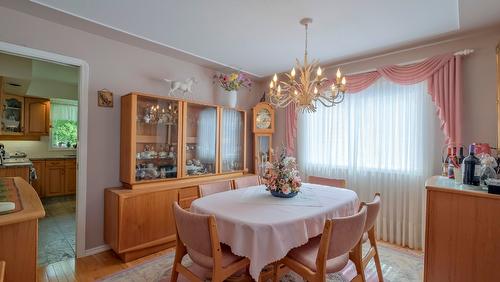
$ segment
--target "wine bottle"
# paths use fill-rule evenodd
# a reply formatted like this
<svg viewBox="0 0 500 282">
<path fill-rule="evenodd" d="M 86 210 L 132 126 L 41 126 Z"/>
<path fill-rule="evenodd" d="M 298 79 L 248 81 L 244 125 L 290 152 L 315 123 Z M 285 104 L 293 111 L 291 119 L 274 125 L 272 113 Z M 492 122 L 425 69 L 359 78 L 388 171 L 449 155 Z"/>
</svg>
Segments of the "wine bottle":
<svg viewBox="0 0 500 282">
<path fill-rule="evenodd" d="M 475 155 L 475 146 L 476 145 L 472 144 L 469 147 L 469 155 L 463 160 L 463 164 L 462 164 L 464 168 L 463 175 L 463 183 L 465 184 L 479 186 L 480 182 L 480 161 Z"/>
</svg>

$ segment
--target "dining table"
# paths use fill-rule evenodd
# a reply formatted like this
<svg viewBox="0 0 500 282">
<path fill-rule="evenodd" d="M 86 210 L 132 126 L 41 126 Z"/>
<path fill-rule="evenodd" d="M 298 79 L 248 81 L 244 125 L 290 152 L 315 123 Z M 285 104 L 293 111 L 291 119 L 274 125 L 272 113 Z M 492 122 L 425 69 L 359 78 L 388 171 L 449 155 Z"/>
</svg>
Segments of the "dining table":
<svg viewBox="0 0 500 282">
<path fill-rule="evenodd" d="M 291 249 L 298 247 L 307 243 L 309 239 L 322 234 L 325 221 L 333 218 L 353 215 L 358 211 L 359 201 L 357 194 L 352 190 L 308 183 L 302 183 L 300 191 L 294 198 L 281 198 L 272 196 L 264 185 L 254 186 L 214 194 L 200 198 L 191 203 L 191 212 L 214 215 L 216 219 L 217 229 L 220 242 L 229 246 L 234 254 L 249 258 L 250 262 L 249 273 L 257 281 L 262 270 L 265 266 L 284 258 Z"/>
</svg>

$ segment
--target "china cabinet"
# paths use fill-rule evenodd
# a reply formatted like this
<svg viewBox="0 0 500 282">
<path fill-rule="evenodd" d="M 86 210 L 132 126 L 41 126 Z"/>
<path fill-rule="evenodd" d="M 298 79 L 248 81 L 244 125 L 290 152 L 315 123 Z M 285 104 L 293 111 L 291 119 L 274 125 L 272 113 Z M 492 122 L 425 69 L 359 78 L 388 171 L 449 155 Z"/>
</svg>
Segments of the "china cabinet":
<svg viewBox="0 0 500 282">
<path fill-rule="evenodd" d="M 242 176 L 246 170 L 246 112 L 213 105 L 190 102 L 173 98 L 140 93 L 131 93 L 121 98 L 121 166 L 120 173 L 123 187 L 105 189 L 105 228 L 104 235 L 106 243 L 126 262 L 175 245 L 175 227 L 172 205 L 176 200 L 184 208 L 189 208 L 192 202 L 199 197 L 198 186 L 203 183 L 234 179 Z"/>
<path fill-rule="evenodd" d="M 224 174 L 241 174 L 245 171 L 246 153 L 246 112 L 213 105 L 190 102 L 168 97 L 164 97 L 140 93 L 131 93 L 121 98 L 121 159 L 120 178 L 126 188 L 139 188 L 150 187 L 169 182 L 189 183 L 193 179 L 199 177 L 209 177 L 216 178 Z"/>
<path fill-rule="evenodd" d="M 261 102 L 256 105 L 253 109 L 253 122 L 254 144 L 253 152 L 254 156 L 254 169 L 255 173 L 262 176 L 264 171 L 264 166 L 266 162 L 271 161 L 272 155 L 272 136 L 274 132 L 274 108 L 270 104 L 265 102 Z"/>
</svg>

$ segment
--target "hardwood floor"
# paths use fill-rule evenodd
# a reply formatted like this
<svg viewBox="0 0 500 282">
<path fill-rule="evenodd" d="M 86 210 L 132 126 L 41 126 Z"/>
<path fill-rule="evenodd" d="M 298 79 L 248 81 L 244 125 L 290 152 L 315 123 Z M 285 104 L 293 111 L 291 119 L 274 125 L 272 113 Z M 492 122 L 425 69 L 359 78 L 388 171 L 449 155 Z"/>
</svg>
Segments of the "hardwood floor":
<svg viewBox="0 0 500 282">
<path fill-rule="evenodd" d="M 145 261 L 162 255 L 173 250 L 174 249 L 168 249 L 128 263 L 123 263 L 111 250 L 98 254 L 77 259 L 70 259 L 39 267 L 37 270 L 37 281 L 63 282 L 76 281 L 94 281 L 97 279 L 108 275 L 127 268 L 132 267 Z"/>
</svg>

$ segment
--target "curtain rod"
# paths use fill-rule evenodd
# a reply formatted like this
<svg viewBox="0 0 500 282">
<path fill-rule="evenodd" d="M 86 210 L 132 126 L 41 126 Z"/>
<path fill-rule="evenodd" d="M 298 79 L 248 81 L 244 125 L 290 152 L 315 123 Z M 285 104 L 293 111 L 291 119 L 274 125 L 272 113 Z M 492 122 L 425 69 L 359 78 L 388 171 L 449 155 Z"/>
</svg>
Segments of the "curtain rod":
<svg viewBox="0 0 500 282">
<path fill-rule="evenodd" d="M 467 48 L 462 50 L 454 52 L 455 57 L 456 56 L 467 56 L 473 53 L 474 53 L 474 49 L 469 49 Z M 413 64 L 421 62 L 427 59 L 428 58 L 423 58 L 421 59 L 415 60 L 398 64 L 399 65 L 401 66 Z M 349 73 L 346 75 L 352 75 L 369 72 L 376 71 L 375 67 L 374 69 L 370 69 L 356 72 Z M 348 62 L 348 63 L 336 65 L 337 66 L 348 65 L 356 62 L 354 61 L 352 62 Z M 332 66 L 328 68 L 332 68 L 334 66 Z"/>
</svg>

